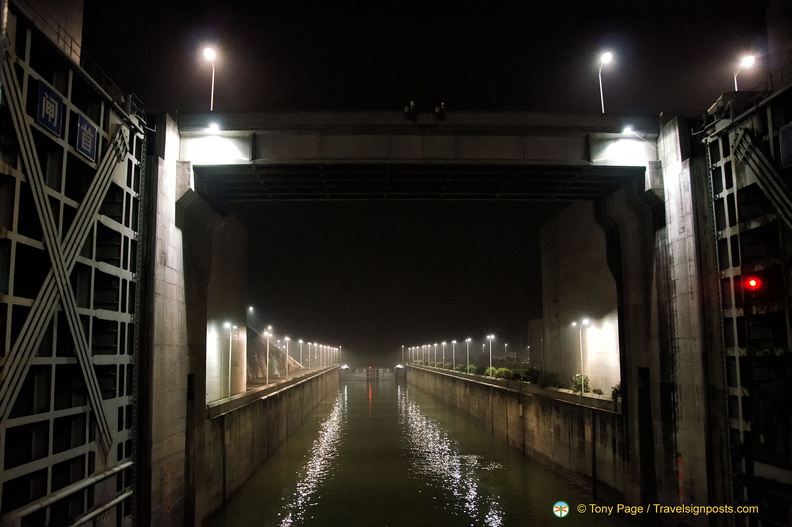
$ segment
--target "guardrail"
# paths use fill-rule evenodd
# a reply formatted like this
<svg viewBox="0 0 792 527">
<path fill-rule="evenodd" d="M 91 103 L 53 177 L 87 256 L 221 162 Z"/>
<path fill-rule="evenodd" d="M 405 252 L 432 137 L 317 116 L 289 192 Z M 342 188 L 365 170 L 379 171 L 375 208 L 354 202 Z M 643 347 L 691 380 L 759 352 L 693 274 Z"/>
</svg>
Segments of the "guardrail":
<svg viewBox="0 0 792 527">
<path fill-rule="evenodd" d="M 492 386 L 509 391 L 524 394 L 528 396 L 538 396 L 580 406 L 621 414 L 622 406 L 621 398 L 614 402 L 611 397 L 589 393 L 584 394 L 576 393 L 568 389 L 553 387 L 544 388 L 526 381 L 520 381 L 505 379 L 499 379 L 478 374 L 465 373 L 436 367 L 414 365 L 410 364 L 408 368 L 414 368 L 440 375 L 444 375 L 479 384 Z"/>
</svg>

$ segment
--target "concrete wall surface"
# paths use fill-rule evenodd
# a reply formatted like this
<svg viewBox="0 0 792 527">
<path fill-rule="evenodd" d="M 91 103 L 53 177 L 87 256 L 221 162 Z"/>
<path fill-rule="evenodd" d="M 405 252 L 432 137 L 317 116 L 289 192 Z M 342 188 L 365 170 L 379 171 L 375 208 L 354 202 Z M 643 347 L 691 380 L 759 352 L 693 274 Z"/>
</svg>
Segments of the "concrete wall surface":
<svg viewBox="0 0 792 527">
<path fill-rule="evenodd" d="M 473 379 L 431 371 L 420 367 L 409 367 L 407 378 L 409 383 L 454 407 L 474 421 L 481 424 L 495 436 L 532 457 L 548 464 L 560 472 L 587 482 L 599 498 L 623 503 L 631 493 L 630 489 L 640 484 L 635 479 L 640 475 L 630 470 L 623 415 L 601 408 L 594 408 L 564 401 L 541 395 L 542 390 L 535 388 L 532 393 L 518 391 L 483 378 Z"/>
<path fill-rule="evenodd" d="M 539 364 L 544 370 L 558 372 L 562 382 L 571 386 L 573 376 L 582 372 L 590 378 L 590 389 L 598 388 L 610 395 L 611 388 L 621 380 L 619 352 L 617 307 L 618 303 L 616 283 L 607 263 L 605 232 L 597 225 L 593 202 L 577 202 L 547 224 L 542 231 L 543 336 L 545 349 L 553 351 L 546 354 L 543 364 Z M 579 323 L 586 318 L 590 324 L 583 326 L 572 326 L 573 321 Z"/>
<path fill-rule="evenodd" d="M 206 419 L 199 424 L 197 432 L 197 448 L 192 462 L 195 472 L 194 504 L 195 508 L 194 517 L 189 525 L 201 525 L 214 512 L 266 461 L 275 453 L 288 436 L 311 412 L 324 398 L 338 390 L 338 371 L 334 368 L 322 372 L 310 374 L 301 382 L 295 383 L 282 390 L 212 419 Z"/>
</svg>

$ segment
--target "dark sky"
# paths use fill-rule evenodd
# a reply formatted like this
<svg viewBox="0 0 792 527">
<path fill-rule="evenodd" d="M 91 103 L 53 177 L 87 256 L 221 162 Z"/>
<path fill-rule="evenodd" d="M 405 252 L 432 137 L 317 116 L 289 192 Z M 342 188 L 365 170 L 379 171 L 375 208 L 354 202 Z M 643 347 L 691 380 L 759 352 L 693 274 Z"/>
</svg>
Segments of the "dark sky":
<svg viewBox="0 0 792 527">
<path fill-rule="evenodd" d="M 370 352 L 391 359 L 402 343 L 406 346 L 471 338 L 480 341 L 487 333 L 495 333 L 499 347 L 508 341 L 511 351 L 527 342 L 528 320 L 541 316 L 541 286 L 537 226 L 542 217 L 557 210 L 559 205 L 528 203 L 472 202 L 319 202 L 273 203 L 246 207 L 241 211 L 250 226 L 250 289 L 255 292 L 258 314 L 281 334 L 338 344 L 358 355 Z"/>
<path fill-rule="evenodd" d="M 538 2 L 526 0 L 502 2 L 362 1 L 317 1 L 85 0 L 84 50 L 125 90 L 138 94 L 148 108 L 173 109 L 186 113 L 208 110 L 211 68 L 200 52 L 206 43 L 215 43 L 217 50 L 215 111 L 376 110 L 400 109 L 409 99 L 428 109 L 444 100 L 450 110 L 527 110 L 594 114 L 599 111 L 598 56 L 604 48 L 614 52 L 617 60 L 603 70 L 606 112 L 627 115 L 657 115 L 660 111 L 700 113 L 732 86 L 732 72 L 739 55 L 750 50 L 761 52 L 765 47 L 764 0 L 670 0 L 654 1 L 618 0 Z M 761 79 L 756 72 L 745 71 L 740 76 L 746 87 Z"/>
<path fill-rule="evenodd" d="M 606 48 L 617 56 L 603 71 L 606 113 L 629 115 L 702 114 L 721 94 L 731 89 L 733 68 L 740 54 L 766 48 L 763 0 L 665 0 L 661 1 L 611 0 L 542 3 L 526 0 L 507 2 L 313 1 L 85 0 L 84 49 L 124 91 L 138 94 L 146 108 L 187 113 L 208 111 L 211 68 L 200 52 L 207 43 L 217 46 L 215 112 L 335 110 L 399 110 L 411 99 L 424 111 L 444 101 L 450 111 L 524 110 L 565 113 L 599 113 L 598 56 Z M 279 333 L 338 345 L 388 364 L 400 346 L 471 337 L 478 340 L 493 331 L 514 350 L 527 333 L 527 320 L 541 314 L 537 218 L 545 211 L 537 204 L 395 202 L 345 203 L 273 203 L 246 212 L 251 242 L 251 298 Z M 747 87 L 759 82 L 762 67 L 741 73 L 741 85 Z"/>
</svg>

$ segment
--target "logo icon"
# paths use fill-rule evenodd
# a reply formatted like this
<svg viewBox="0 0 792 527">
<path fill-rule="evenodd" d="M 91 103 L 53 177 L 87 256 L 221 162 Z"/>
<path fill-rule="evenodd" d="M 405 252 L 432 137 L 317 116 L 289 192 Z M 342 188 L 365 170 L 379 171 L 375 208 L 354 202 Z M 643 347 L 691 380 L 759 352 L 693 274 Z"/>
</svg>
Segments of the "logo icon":
<svg viewBox="0 0 792 527">
<path fill-rule="evenodd" d="M 560 518 L 566 517 L 569 513 L 569 505 L 563 501 L 559 501 L 554 504 L 553 511 L 554 515 Z"/>
</svg>

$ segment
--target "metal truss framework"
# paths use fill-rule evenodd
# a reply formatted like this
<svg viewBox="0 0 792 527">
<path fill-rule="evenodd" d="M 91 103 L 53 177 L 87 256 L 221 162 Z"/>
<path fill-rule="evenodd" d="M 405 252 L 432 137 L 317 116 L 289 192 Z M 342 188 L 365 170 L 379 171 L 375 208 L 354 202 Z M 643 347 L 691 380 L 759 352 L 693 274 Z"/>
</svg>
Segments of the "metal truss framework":
<svg viewBox="0 0 792 527">
<path fill-rule="evenodd" d="M 1 118 L 13 126 L 14 141 L 0 144 L 0 387 L 0 525 L 46 524 L 50 525 L 83 524 L 122 525 L 132 517 L 134 464 L 134 367 L 137 355 L 136 306 L 140 193 L 145 142 L 141 128 L 101 88 L 52 44 L 20 13 L 12 12 L 3 44 Z M 57 131 L 42 125 L 37 105 L 41 105 L 41 89 L 57 94 L 62 127 Z M 93 153 L 81 147 L 81 132 L 92 129 L 96 141 Z"/>
</svg>

